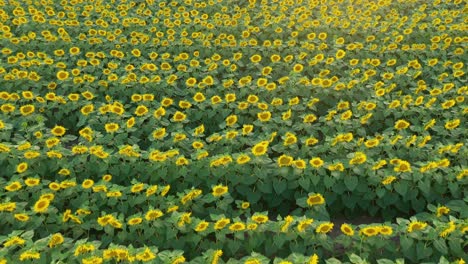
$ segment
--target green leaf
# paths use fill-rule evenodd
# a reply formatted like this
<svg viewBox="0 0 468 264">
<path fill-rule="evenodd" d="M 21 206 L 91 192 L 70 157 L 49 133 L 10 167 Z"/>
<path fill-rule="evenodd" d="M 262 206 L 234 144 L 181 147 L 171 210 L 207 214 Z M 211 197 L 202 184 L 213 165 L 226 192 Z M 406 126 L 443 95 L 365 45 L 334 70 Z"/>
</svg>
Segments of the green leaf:
<svg viewBox="0 0 468 264">
<path fill-rule="evenodd" d="M 435 248 L 436 249 L 441 253 L 444 255 L 447 255 L 448 253 L 448 248 L 445 241 L 441 238 L 437 239 L 436 239 L 433 244 Z"/>
<path fill-rule="evenodd" d="M 319 183 L 321 179 L 319 175 L 315 174 L 311 176 L 310 179 L 314 186 L 317 186 Z"/>
<path fill-rule="evenodd" d="M 378 262 L 376 263 L 381 264 L 394 264 L 394 262 L 388 259 L 380 259 L 376 261 Z"/>
<path fill-rule="evenodd" d="M 398 182 L 394 185 L 395 190 L 402 196 L 404 197 L 406 194 L 408 190 L 408 184 L 406 182 L 400 181 Z"/>
<path fill-rule="evenodd" d="M 284 180 L 280 180 L 276 182 L 273 185 L 273 187 L 276 193 L 279 194 L 283 193 L 287 188 L 287 182 Z"/>
<path fill-rule="evenodd" d="M 423 180 L 419 182 L 418 183 L 418 187 L 425 196 L 428 197 L 431 195 L 431 184 L 429 179 L 425 179 L 427 180 Z"/>
<path fill-rule="evenodd" d="M 331 188 L 335 183 L 335 179 L 334 178 L 327 175 L 324 178 L 324 183 L 327 188 Z"/>
<path fill-rule="evenodd" d="M 357 255 L 353 253 L 353 255 L 352 253 L 349 257 L 351 263 L 357 264 L 361 264 L 366 263 L 362 258 Z"/>
<path fill-rule="evenodd" d="M 401 246 L 403 249 L 407 249 L 411 248 L 411 247 L 413 244 L 414 243 L 412 239 L 406 236 L 401 236 L 400 238 L 400 242 Z"/>
<path fill-rule="evenodd" d="M 258 183 L 257 185 L 259 190 L 263 193 L 272 193 L 272 182 L 267 180 L 268 181 Z"/>
<path fill-rule="evenodd" d="M 461 200 L 452 200 L 446 203 L 447 208 L 448 207 L 452 210 L 458 212 L 468 211 L 468 204 L 465 202 Z"/>
<path fill-rule="evenodd" d="M 339 264 L 343 263 L 339 260 L 335 258 L 332 258 L 325 260 L 325 263 L 328 264 Z"/>
<path fill-rule="evenodd" d="M 416 247 L 416 251 L 417 259 L 420 260 L 425 259 L 431 256 L 433 252 L 433 251 L 430 247 L 426 247 L 426 246 L 423 242 L 419 242 Z"/>
<path fill-rule="evenodd" d="M 286 238 L 281 234 L 274 236 L 273 239 L 273 244 L 278 247 L 276 248 L 281 248 L 285 242 L 286 240 Z"/>
<path fill-rule="evenodd" d="M 344 183 L 348 190 L 350 191 L 354 191 L 357 186 L 359 182 L 359 180 L 357 176 L 345 176 L 344 179 Z"/>
<path fill-rule="evenodd" d="M 450 262 L 443 256 L 441 256 L 438 262 L 438 264 L 450 264 Z"/>
<path fill-rule="evenodd" d="M 305 177 L 301 177 L 298 181 L 299 185 L 305 189 L 306 190 L 308 190 L 311 182 L 310 181 L 309 179 Z"/>
</svg>

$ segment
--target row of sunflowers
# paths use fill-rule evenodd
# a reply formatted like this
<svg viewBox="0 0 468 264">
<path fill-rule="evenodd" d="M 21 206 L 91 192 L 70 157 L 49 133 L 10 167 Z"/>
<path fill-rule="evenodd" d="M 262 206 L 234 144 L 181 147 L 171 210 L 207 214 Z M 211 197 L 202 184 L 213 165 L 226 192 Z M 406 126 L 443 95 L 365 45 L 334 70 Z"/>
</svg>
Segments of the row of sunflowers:
<svg viewBox="0 0 468 264">
<path fill-rule="evenodd" d="M 465 263 L 468 225 L 466 122 L 466 35 L 466 3 L 460 0 L 397 0 L 260 0 L 238 1 L 215 0 L 131 1 L 74 0 L 0 1 L 0 263 L 223 263 Z M 364 223 L 356 219 L 364 215 L 372 219 Z"/>
</svg>

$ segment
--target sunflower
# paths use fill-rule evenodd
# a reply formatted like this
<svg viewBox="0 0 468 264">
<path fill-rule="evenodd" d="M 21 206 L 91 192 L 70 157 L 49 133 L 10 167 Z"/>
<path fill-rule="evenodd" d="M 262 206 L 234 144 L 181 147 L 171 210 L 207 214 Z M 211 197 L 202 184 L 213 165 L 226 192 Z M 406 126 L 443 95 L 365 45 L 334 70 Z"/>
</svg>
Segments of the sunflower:
<svg viewBox="0 0 468 264">
<path fill-rule="evenodd" d="M 409 223 L 407 228 L 407 232 L 410 233 L 414 232 L 418 230 L 422 230 L 426 228 L 428 224 L 425 222 L 415 221 L 413 221 Z"/>
<path fill-rule="evenodd" d="M 317 119 L 316 115 L 312 114 L 306 114 L 308 115 L 304 116 L 303 121 L 303 123 L 311 123 L 317 120 Z"/>
<path fill-rule="evenodd" d="M 13 192 L 21 189 L 22 187 L 21 183 L 17 181 L 15 181 L 11 183 L 5 187 L 5 191 L 6 190 L 10 192 Z"/>
<path fill-rule="evenodd" d="M 197 92 L 193 97 L 194 101 L 198 102 L 198 103 L 202 102 L 206 100 L 205 96 L 200 92 Z"/>
<path fill-rule="evenodd" d="M 456 120 L 447 121 L 444 126 L 447 130 L 452 130 L 456 128 L 460 125 L 460 119 L 454 119 Z"/>
<path fill-rule="evenodd" d="M 106 124 L 105 125 L 105 129 L 108 133 L 112 133 L 116 132 L 119 128 L 119 125 L 116 123 L 108 123 Z"/>
<path fill-rule="evenodd" d="M 228 187 L 226 186 L 221 185 L 217 185 L 212 188 L 212 195 L 216 197 L 222 196 L 223 195 L 227 193 L 228 191 Z"/>
<path fill-rule="evenodd" d="M 29 105 L 25 105 L 21 107 L 20 108 L 20 113 L 24 116 L 26 116 L 32 114 L 35 110 L 35 109 L 34 105 L 33 105 L 27 104 Z"/>
<path fill-rule="evenodd" d="M 259 214 L 255 215 L 250 218 L 255 222 L 259 224 L 261 224 L 266 223 L 269 219 L 267 215 Z"/>
<path fill-rule="evenodd" d="M 444 206 L 439 206 L 438 208 L 437 206 L 436 213 L 437 217 L 441 217 L 443 215 L 447 215 L 450 211 L 450 209 L 448 207 Z"/>
<path fill-rule="evenodd" d="M 187 79 L 185 83 L 187 87 L 194 87 L 197 83 L 197 82 L 196 78 L 192 77 L 191 77 Z"/>
<path fill-rule="evenodd" d="M 293 72 L 298 73 L 302 72 L 302 71 L 304 67 L 302 64 L 295 64 L 293 67 Z"/>
<path fill-rule="evenodd" d="M 383 226 L 378 227 L 378 230 L 380 234 L 387 236 L 389 236 L 393 234 L 393 230 L 391 226 L 387 226 L 383 225 Z"/>
<path fill-rule="evenodd" d="M 200 224 L 199 222 L 195 228 L 195 231 L 198 232 L 202 232 L 206 230 L 209 226 L 209 223 L 205 221 L 201 221 Z"/>
<path fill-rule="evenodd" d="M 186 114 L 183 113 L 179 111 L 177 111 L 173 116 L 173 120 L 176 122 L 181 122 L 185 120 L 186 118 Z"/>
<path fill-rule="evenodd" d="M 262 111 L 264 112 L 257 113 L 257 118 L 262 122 L 266 122 L 270 120 L 271 116 L 271 112 L 267 111 Z"/>
<path fill-rule="evenodd" d="M 21 222 L 25 222 L 29 220 L 29 216 L 28 215 L 23 213 L 18 213 L 20 214 L 16 214 L 14 215 L 15 219 Z"/>
<path fill-rule="evenodd" d="M 176 165 L 179 166 L 188 165 L 189 163 L 188 159 L 182 156 L 183 157 L 178 157 L 176 161 Z"/>
<path fill-rule="evenodd" d="M 361 152 L 356 152 L 354 155 L 354 156 L 349 162 L 350 165 L 359 164 L 360 164 L 364 163 L 367 159 L 367 157 L 365 153 Z"/>
<path fill-rule="evenodd" d="M 40 183 L 40 179 L 34 178 L 28 178 L 24 181 L 25 183 L 28 187 L 30 187 L 36 186 Z"/>
<path fill-rule="evenodd" d="M 456 230 L 456 226 L 454 222 L 455 221 L 451 221 L 448 223 L 448 227 L 447 227 L 440 232 L 439 235 L 440 237 L 444 238 L 446 237 L 451 233 Z"/>
<path fill-rule="evenodd" d="M 399 120 L 395 123 L 394 128 L 398 130 L 402 130 L 408 128 L 410 125 L 410 123 L 404 120 Z"/>
<path fill-rule="evenodd" d="M 58 136 L 63 136 L 65 134 L 66 130 L 63 126 L 60 126 L 56 125 L 51 131 L 51 133 L 55 136 L 60 137 Z"/>
<path fill-rule="evenodd" d="M 343 234 L 347 235 L 348 236 L 352 236 L 354 235 L 354 231 L 351 225 L 345 223 L 343 224 L 342 224 L 340 228 Z"/>
<path fill-rule="evenodd" d="M 48 185 L 49 189 L 50 189 L 54 191 L 57 191 L 61 189 L 61 187 L 59 183 L 55 182 L 52 182 Z"/>
<path fill-rule="evenodd" d="M 334 225 L 334 224 L 330 222 L 325 222 L 327 223 L 323 223 L 318 226 L 315 231 L 317 233 L 325 234 L 329 232 L 333 229 Z"/>
<path fill-rule="evenodd" d="M 411 166 L 411 164 L 409 162 L 405 161 L 400 161 L 394 169 L 395 172 L 410 172 L 412 171 Z"/>
<path fill-rule="evenodd" d="M 90 114 L 90 113 L 94 111 L 94 106 L 93 104 L 89 104 L 84 106 L 83 106 L 80 111 L 84 116 L 85 114 L 85 116 Z"/>
<path fill-rule="evenodd" d="M 26 251 L 20 254 L 19 259 L 21 261 L 33 259 L 40 259 L 40 254 L 39 252 L 28 250 L 30 251 Z"/>
<path fill-rule="evenodd" d="M 204 78 L 203 77 L 202 83 L 206 84 L 207 85 L 212 85 L 214 84 L 214 80 L 212 76 L 209 75 L 207 76 Z"/>
<path fill-rule="evenodd" d="M 252 159 L 246 154 L 242 154 L 238 156 L 236 160 L 237 164 L 240 164 L 241 165 L 246 163 L 250 161 Z"/>
<path fill-rule="evenodd" d="M 142 218 L 140 217 L 134 217 L 132 218 L 127 221 L 127 224 L 131 226 L 140 224 L 141 222 L 142 224 Z"/>
<path fill-rule="evenodd" d="M 35 203 L 33 208 L 34 212 L 39 213 L 45 213 L 47 210 L 50 204 L 50 200 L 49 199 L 41 198 Z"/>
<path fill-rule="evenodd" d="M 295 168 L 300 169 L 305 169 L 307 165 L 306 166 L 306 162 L 302 159 L 296 159 L 298 160 L 294 160 L 292 164 Z"/>
<path fill-rule="evenodd" d="M 144 184 L 142 183 L 137 183 L 139 184 L 134 184 L 131 188 L 131 192 L 133 193 L 137 193 L 141 192 L 144 188 Z"/>
<path fill-rule="evenodd" d="M 232 127 L 237 121 L 238 120 L 237 115 L 231 115 L 229 116 L 225 119 L 226 123 L 227 126 Z"/>
<path fill-rule="evenodd" d="M 344 50 L 339 49 L 335 54 L 335 58 L 337 59 L 341 59 L 345 57 L 346 53 Z"/>
<path fill-rule="evenodd" d="M 250 61 L 253 63 L 259 63 L 262 59 L 262 57 L 260 55 L 256 54 L 250 57 Z"/>
<path fill-rule="evenodd" d="M 314 167 L 315 168 L 319 168 L 323 166 L 324 162 L 320 157 L 315 157 L 313 158 L 309 161 L 310 165 Z"/>
<path fill-rule="evenodd" d="M 80 48 L 78 47 L 72 47 L 69 49 L 69 53 L 72 55 L 76 55 L 80 53 Z"/>
<path fill-rule="evenodd" d="M 151 221 L 161 217 L 162 215 L 163 217 L 163 212 L 161 210 L 155 209 L 151 209 L 153 210 L 150 210 L 145 214 L 145 218 L 147 221 Z"/>
<path fill-rule="evenodd" d="M 57 79 L 61 81 L 68 79 L 69 75 L 70 74 L 66 71 L 60 70 L 62 71 L 58 71 L 56 75 Z"/>
<path fill-rule="evenodd" d="M 307 138 L 305 142 L 306 146 L 310 146 L 314 145 L 318 143 L 318 139 L 314 137 L 310 137 L 312 138 Z"/>
<path fill-rule="evenodd" d="M 293 157 L 292 157 L 284 154 L 280 156 L 277 161 L 279 167 L 290 166 L 292 165 L 294 159 L 293 158 Z"/>
<path fill-rule="evenodd" d="M 364 142 L 364 145 L 368 148 L 372 148 L 378 146 L 380 142 L 378 139 L 374 138 L 375 139 L 370 139 Z"/>
<path fill-rule="evenodd" d="M 314 222 L 314 219 L 305 219 L 300 221 L 297 227 L 297 230 L 300 232 L 304 232 L 307 228 L 308 227 Z"/>
<path fill-rule="evenodd" d="M 21 162 L 23 163 L 18 164 L 16 168 L 17 173 L 24 173 L 28 168 L 28 164 L 25 162 Z"/>
<path fill-rule="evenodd" d="M 360 230 L 359 233 L 360 235 L 364 235 L 368 237 L 375 236 L 379 234 L 379 231 L 378 227 L 372 226 L 368 226 L 370 227 L 365 227 Z"/>
<path fill-rule="evenodd" d="M 248 202 L 242 202 L 240 206 L 243 210 L 244 208 L 244 210 L 249 208 L 250 207 L 250 203 Z"/>
<path fill-rule="evenodd" d="M 148 113 L 148 109 L 147 107 L 143 105 L 139 105 L 136 109 L 135 111 L 135 115 L 140 116 L 142 116 Z"/>
<path fill-rule="evenodd" d="M 53 234 L 48 243 L 49 248 L 51 248 L 61 244 L 64 242 L 64 238 L 62 234 L 58 233 L 54 234 L 54 236 Z"/>
<path fill-rule="evenodd" d="M 234 231 L 240 231 L 245 230 L 246 226 L 244 223 L 240 222 L 236 222 L 234 223 L 229 226 L 229 230 Z"/>
<path fill-rule="evenodd" d="M 138 260 L 144 262 L 148 262 L 156 258 L 156 256 L 150 249 L 146 247 L 144 251 L 136 254 L 135 257 Z M 92 262 L 93 264 L 98 262 Z M 84 262 L 83 264 L 85 264 Z"/>
<path fill-rule="evenodd" d="M 54 138 L 50 138 L 46 140 L 46 145 L 48 148 L 52 148 L 54 146 L 58 145 L 60 143 L 60 139 L 53 137 Z"/>
<path fill-rule="evenodd" d="M 219 219 L 216 223 L 215 221 L 214 229 L 217 230 L 222 229 L 231 222 L 231 220 L 226 218 L 223 218 Z"/>
<path fill-rule="evenodd" d="M 152 135 L 154 139 L 163 139 L 165 137 L 166 133 L 166 129 L 164 128 L 158 128 L 160 129 L 155 130 Z"/>
<path fill-rule="evenodd" d="M 267 152 L 269 143 L 268 141 L 261 141 L 252 147 L 252 152 L 255 156 L 259 156 L 263 155 Z"/>
<path fill-rule="evenodd" d="M 133 117 L 129 118 L 126 122 L 127 129 L 128 128 L 132 128 L 135 124 L 135 119 L 136 118 Z"/>
<path fill-rule="evenodd" d="M 320 205 L 325 203 L 325 201 L 324 197 L 320 194 L 315 194 L 313 195 L 309 195 L 307 199 L 307 203 L 309 206 Z"/>
<path fill-rule="evenodd" d="M 381 182 L 383 185 L 387 185 L 390 184 L 394 181 L 398 179 L 394 176 L 388 176 Z"/>
</svg>

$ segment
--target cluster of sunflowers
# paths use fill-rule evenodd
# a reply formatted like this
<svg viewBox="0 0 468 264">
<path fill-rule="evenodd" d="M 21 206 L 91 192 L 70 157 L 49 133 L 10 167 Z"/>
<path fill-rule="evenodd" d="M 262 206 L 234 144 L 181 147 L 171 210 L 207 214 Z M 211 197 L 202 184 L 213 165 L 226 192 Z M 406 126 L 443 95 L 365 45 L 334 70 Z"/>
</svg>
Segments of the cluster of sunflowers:
<svg viewBox="0 0 468 264">
<path fill-rule="evenodd" d="M 131 1 L 74 0 L 0 1 L 0 209 L 0 264 L 27 261 L 81 263 L 124 262 L 174 263 L 330 263 L 378 261 L 382 263 L 419 262 L 464 263 L 468 230 L 466 121 L 468 109 L 464 103 L 468 90 L 466 75 L 466 3 L 461 0 L 394 0 L 260 0 L 238 1 L 215 0 Z M 352 220 L 360 215 L 372 216 L 375 223 L 365 224 Z M 378 260 L 375 252 L 386 258 Z"/>
</svg>

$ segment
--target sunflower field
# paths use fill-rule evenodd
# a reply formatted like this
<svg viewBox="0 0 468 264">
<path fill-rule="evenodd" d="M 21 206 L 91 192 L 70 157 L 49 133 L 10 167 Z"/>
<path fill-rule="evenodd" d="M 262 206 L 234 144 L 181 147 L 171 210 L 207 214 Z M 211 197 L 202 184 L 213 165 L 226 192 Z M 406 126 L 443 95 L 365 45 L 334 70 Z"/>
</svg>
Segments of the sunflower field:
<svg viewBox="0 0 468 264">
<path fill-rule="evenodd" d="M 468 259 L 468 217 L 467 80 L 466 73 L 468 33 L 468 3 L 460 0 L 251 0 L 0 0 L 0 263 L 84 263 L 244 264 L 363 263 L 465 263 Z"/>
</svg>

